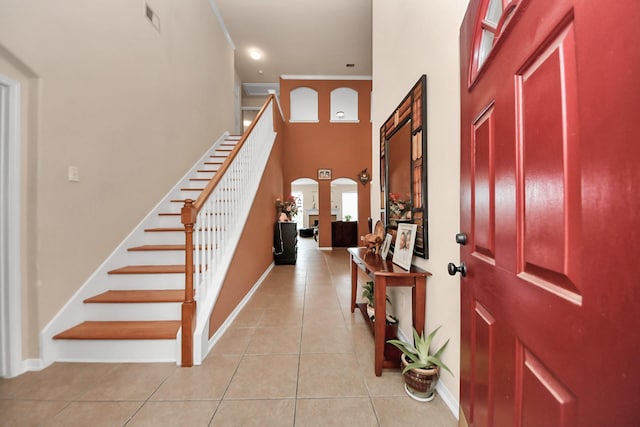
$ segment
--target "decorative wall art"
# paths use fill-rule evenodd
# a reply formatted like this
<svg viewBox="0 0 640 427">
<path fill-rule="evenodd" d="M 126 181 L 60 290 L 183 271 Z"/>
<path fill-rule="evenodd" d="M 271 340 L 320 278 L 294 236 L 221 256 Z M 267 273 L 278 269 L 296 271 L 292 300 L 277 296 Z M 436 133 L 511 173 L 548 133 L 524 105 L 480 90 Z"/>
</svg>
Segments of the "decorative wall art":
<svg viewBox="0 0 640 427">
<path fill-rule="evenodd" d="M 319 180 L 331 180 L 332 176 L 332 170 L 330 169 L 318 169 L 318 173 L 317 178 Z"/>
</svg>

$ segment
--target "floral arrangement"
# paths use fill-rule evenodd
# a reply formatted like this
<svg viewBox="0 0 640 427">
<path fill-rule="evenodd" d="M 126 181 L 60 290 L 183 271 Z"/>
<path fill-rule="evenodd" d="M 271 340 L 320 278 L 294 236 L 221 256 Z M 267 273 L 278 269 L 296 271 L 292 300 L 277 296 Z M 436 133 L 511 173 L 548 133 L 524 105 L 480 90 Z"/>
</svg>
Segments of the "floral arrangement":
<svg viewBox="0 0 640 427">
<path fill-rule="evenodd" d="M 276 199 L 276 207 L 278 214 L 278 221 L 291 221 L 293 217 L 297 215 L 298 211 L 297 201 L 295 197 L 290 194 L 283 202 L 280 198 Z"/>
<path fill-rule="evenodd" d="M 409 195 L 407 195 L 407 199 L 403 200 L 398 193 L 389 193 L 389 209 L 391 218 L 396 219 L 411 218 L 411 203 L 409 199 Z"/>
</svg>

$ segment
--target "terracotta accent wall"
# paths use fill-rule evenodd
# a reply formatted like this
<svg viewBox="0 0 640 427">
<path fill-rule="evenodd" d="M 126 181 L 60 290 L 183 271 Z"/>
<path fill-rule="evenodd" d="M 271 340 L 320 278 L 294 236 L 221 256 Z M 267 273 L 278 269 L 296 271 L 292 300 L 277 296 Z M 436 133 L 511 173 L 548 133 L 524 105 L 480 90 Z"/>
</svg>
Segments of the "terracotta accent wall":
<svg viewBox="0 0 640 427">
<path fill-rule="evenodd" d="M 265 170 L 253 205 L 221 291 L 210 318 L 209 338 L 215 333 L 235 308 L 251 289 L 273 261 L 273 238 L 275 219 L 275 200 L 282 197 L 283 191 L 283 132 L 280 129 Z M 279 129 L 283 128 L 281 120 L 277 125 Z M 280 117 L 277 111 L 275 116 Z"/>
<path fill-rule="evenodd" d="M 317 180 L 317 169 L 332 169 L 332 179 L 347 178 L 358 181 L 358 236 L 368 233 L 367 219 L 370 215 L 370 184 L 362 185 L 357 179 L 358 173 L 365 168 L 371 171 L 372 146 L 371 139 L 370 103 L 372 84 L 370 80 L 306 80 L 280 79 L 281 104 L 287 121 L 284 132 L 285 136 L 284 163 L 284 182 L 285 192 L 290 191 L 291 182 L 300 178 L 308 178 Z M 288 123 L 290 115 L 290 91 L 299 87 L 308 87 L 318 91 L 318 123 Z M 342 87 L 350 88 L 358 92 L 359 123 L 330 123 L 330 95 L 332 90 Z M 319 215 L 319 247 L 331 247 L 331 227 L 322 225 L 331 223 L 331 180 L 318 181 Z"/>
</svg>

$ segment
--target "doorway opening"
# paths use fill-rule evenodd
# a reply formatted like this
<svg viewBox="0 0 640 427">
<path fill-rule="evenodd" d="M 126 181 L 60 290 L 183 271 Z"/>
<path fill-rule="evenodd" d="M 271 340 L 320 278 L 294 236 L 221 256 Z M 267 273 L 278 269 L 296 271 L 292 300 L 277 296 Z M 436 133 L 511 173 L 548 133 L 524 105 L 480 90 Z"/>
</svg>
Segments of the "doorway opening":
<svg viewBox="0 0 640 427">
<path fill-rule="evenodd" d="M 353 247 L 358 246 L 358 190 L 356 181 L 346 178 L 339 178 L 331 181 L 331 203 L 332 213 L 331 236 L 331 243 L 332 247 Z"/>
<path fill-rule="evenodd" d="M 20 187 L 19 100 L 20 88 L 19 83 L 0 75 L 0 242 L 1 246 L 0 251 L 0 377 L 11 377 L 19 374 L 22 355 L 21 329 L 21 307 L 20 242 L 19 238 L 20 228 Z"/>
<path fill-rule="evenodd" d="M 296 198 L 298 209 L 298 213 L 294 220 L 297 222 L 297 227 L 301 238 L 313 238 L 317 239 L 317 232 L 319 213 L 318 183 L 315 180 L 307 178 L 302 178 L 292 181 L 291 186 L 292 195 Z"/>
</svg>

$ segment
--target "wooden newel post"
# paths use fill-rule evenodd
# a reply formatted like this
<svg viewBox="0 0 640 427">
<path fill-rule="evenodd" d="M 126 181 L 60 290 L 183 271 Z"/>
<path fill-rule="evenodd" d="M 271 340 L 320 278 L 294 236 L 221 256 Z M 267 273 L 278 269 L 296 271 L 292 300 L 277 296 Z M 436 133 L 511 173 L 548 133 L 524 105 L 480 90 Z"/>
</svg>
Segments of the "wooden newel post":
<svg viewBox="0 0 640 427">
<path fill-rule="evenodd" d="M 187 199 L 181 210 L 181 221 L 185 228 L 185 297 L 182 306 L 182 345 L 181 358 L 183 367 L 189 367 L 193 366 L 193 335 L 195 328 L 196 304 L 194 297 L 193 277 L 194 273 L 193 248 L 193 231 L 196 220 L 197 213 L 192 199 Z"/>
</svg>

